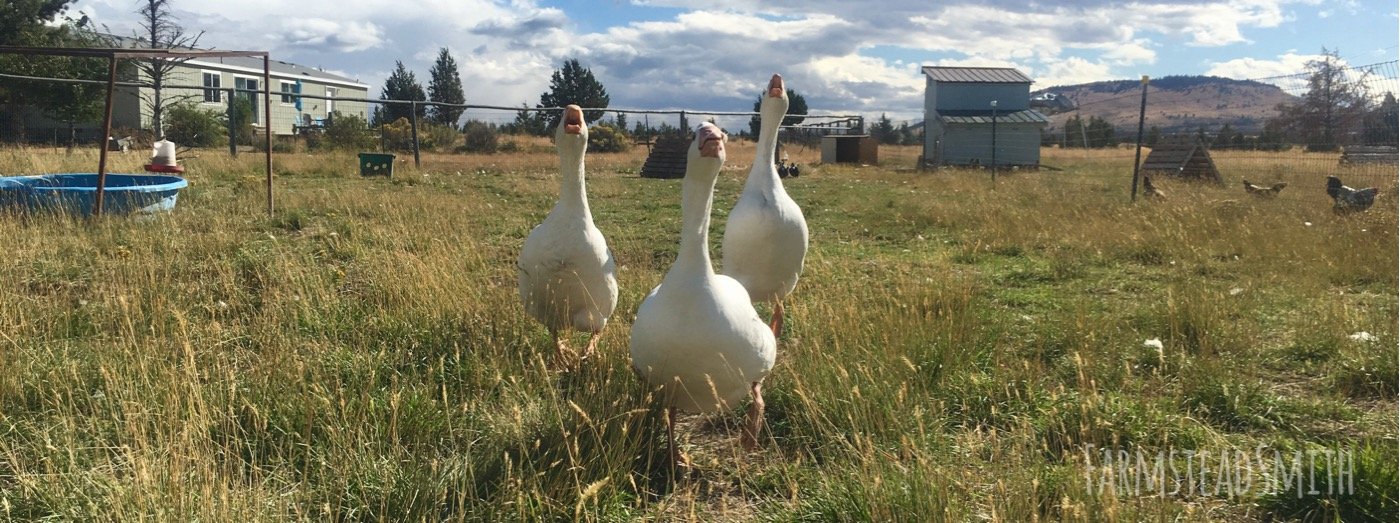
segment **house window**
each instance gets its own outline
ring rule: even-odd
[[[206,103],[218,103],[222,102],[220,89],[221,85],[221,74],[216,72],[203,72],[203,85],[205,88],[203,92],[203,101]]]
[[[300,93],[296,82],[281,81],[280,86],[281,98],[280,102],[284,105],[294,105],[296,101],[297,97],[293,95]]]
[[[251,120],[254,125],[262,123],[260,119],[258,96],[260,89],[260,85],[258,80],[254,78],[240,77],[235,77],[235,88],[237,91],[236,96],[249,101],[251,106]]]

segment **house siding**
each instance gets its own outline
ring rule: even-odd
[[[273,72],[271,80],[271,126],[275,135],[292,135],[295,131],[293,127],[307,117],[313,120],[323,120],[326,116],[326,101],[318,98],[303,97],[300,111],[292,104],[282,105],[280,91],[282,81],[301,82],[303,95],[326,96],[326,87],[335,87],[337,98],[352,98],[335,102],[335,110],[346,115],[356,115],[368,121],[368,86],[352,82],[330,81],[304,76],[298,78],[289,74]],[[192,61],[175,67],[166,78],[165,85],[190,87],[166,87],[161,90],[165,100],[177,99],[187,100],[206,110],[221,113],[228,112],[228,89],[235,88],[235,78],[256,79],[261,91],[263,80],[261,71],[246,70],[221,64]],[[118,87],[113,92],[113,122],[114,134],[124,130],[149,129],[154,125],[151,118],[152,88]],[[66,129],[66,124],[43,117],[36,109],[26,120],[27,133],[31,136],[47,136],[57,129]],[[217,73],[220,78],[220,97],[218,102],[204,102],[203,75],[206,71]],[[122,81],[149,83],[149,77],[132,69],[128,70]],[[258,123],[254,126],[261,131],[263,124],[270,120],[263,113],[262,93],[257,93]],[[83,122],[78,128],[85,136],[95,130],[100,135],[100,122]]]
[[[296,78],[274,74],[271,78],[271,119],[263,116],[264,106],[261,93],[257,93],[258,130],[270,120],[275,135],[289,135],[295,133],[295,126],[308,117],[313,120],[325,119],[325,100],[311,96],[325,96],[327,87],[336,87],[338,98],[351,98],[355,100],[336,100],[335,110],[345,115],[355,115],[368,120],[368,103],[364,101],[368,94],[368,86],[353,86],[345,84],[329,85],[310,78]],[[184,95],[194,94],[194,99],[202,107],[220,112],[228,111],[228,89],[235,87],[236,78],[248,78],[257,80],[261,91],[263,78],[260,74],[250,72],[219,70],[204,64],[190,65],[193,71],[190,80],[180,82],[185,85],[203,85],[202,71],[219,71],[222,92],[219,103],[202,102],[202,89],[192,90],[182,90]],[[281,85],[283,81],[301,83],[302,105],[299,111],[294,104],[282,104]]]

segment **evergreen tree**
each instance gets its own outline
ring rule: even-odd
[[[55,83],[46,86],[41,96],[40,106],[46,115],[67,124],[68,135],[67,140],[69,149],[74,147],[77,139],[76,127],[79,122],[97,122],[102,121],[106,88],[104,84]],[[107,64],[100,59],[65,57],[49,57],[61,68],[55,76],[67,78],[106,79],[109,74]],[[80,20],[67,20],[62,40],[67,45],[78,47],[106,47],[114,45],[110,38],[93,30],[88,19],[84,17]]]
[[[550,90],[542,94],[538,107],[563,107],[570,104],[593,110],[584,111],[585,123],[591,123],[602,117],[604,113],[601,109],[608,107],[610,98],[605,88],[595,77],[591,70],[582,66],[577,59],[567,59],[560,69],[554,71],[551,77]],[[562,113],[549,114],[546,127],[551,130],[556,126]]]
[[[1085,131],[1088,137],[1088,146],[1096,148],[1115,147],[1118,143],[1116,135],[1116,131],[1110,123],[1106,120],[1096,116],[1090,118]]]
[[[396,61],[396,68],[387,79],[380,98],[387,100],[423,101],[427,99],[423,88],[413,73],[405,68],[401,61]],[[378,117],[374,124],[379,125],[389,124],[396,121],[400,118],[412,118],[414,112],[410,104],[402,103],[390,103],[384,105],[382,110],[378,112]],[[417,115],[422,120],[426,114],[426,105],[416,105]]]
[[[627,118],[625,113],[618,112],[615,117],[615,124],[616,128],[624,132],[627,132]]]
[[[1395,95],[1388,91],[1384,96],[1383,100],[1377,108],[1366,115],[1363,135],[1368,145],[1396,145],[1400,140],[1400,106]]]
[[[428,97],[429,101],[453,104],[465,104],[465,96],[457,65],[446,47],[442,47],[434,64],[430,70],[430,80],[428,90]],[[431,108],[429,115],[431,121],[436,123],[455,127],[458,119],[465,109],[459,107],[435,106]]]
[[[1086,142],[1084,124],[1080,116],[1077,114],[1067,119],[1064,128],[1064,147],[1068,148],[1072,147],[1081,148],[1087,148],[1088,144]]]
[[[1210,147],[1214,149],[1226,149],[1230,147],[1235,133],[1229,123],[1224,123],[1214,138],[1210,143]]]
[[[99,120],[106,85],[13,81],[0,81],[0,135],[4,140],[24,140],[24,124],[21,115],[26,107],[38,107],[56,119],[70,123],[70,140],[72,123]],[[0,4],[0,45],[67,47],[104,46],[91,30],[89,21],[85,16],[75,20],[65,14],[70,0],[29,0]],[[0,72],[38,77],[71,78],[106,81],[108,74],[108,62],[102,59],[49,56],[25,56],[14,54],[0,54]]]
[[[899,143],[902,145],[916,145],[920,142],[918,137],[907,121],[901,124],[897,132],[899,136]]]
[[[788,110],[781,124],[783,126],[791,126],[800,124],[808,113],[808,106],[804,97],[791,89],[787,89],[789,104]],[[749,130],[755,138],[759,135],[760,119],[757,115],[753,115],[749,123]],[[761,106],[762,99],[764,95],[760,95],[755,101],[753,105],[753,112],[758,112]]]
[[[885,113],[882,113],[879,119],[871,126],[870,133],[872,137],[882,144],[893,144],[898,143],[899,137],[896,132],[892,122]]]
[[[1145,134],[1144,141],[1144,145],[1151,147],[1151,146],[1155,146],[1161,141],[1162,133],[1161,129],[1156,125],[1149,127]]]
[[[546,134],[546,128],[547,120],[543,112],[528,110],[528,105],[522,103],[522,110],[517,111],[515,119],[511,125],[511,131],[515,134],[521,134],[541,136]]]

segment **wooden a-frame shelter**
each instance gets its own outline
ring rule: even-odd
[[[1223,183],[1220,173],[1210,156],[1208,148],[1200,142],[1189,144],[1159,144],[1153,147],[1141,167],[1142,171],[1184,178],[1205,179]]]

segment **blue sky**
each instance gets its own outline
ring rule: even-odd
[[[614,107],[646,109],[683,108],[704,111],[746,111],[772,73],[783,73],[789,86],[805,96],[813,112],[887,114],[898,120],[921,120],[922,65],[1014,66],[1036,79],[1035,88],[1102,80],[1204,74],[1246,79],[1297,73],[1326,46],[1354,66],[1396,60],[1399,20],[1394,0],[1239,0],[1030,2],[1018,0],[890,0],[875,2],[848,0],[705,1],[653,0],[400,0],[393,2],[350,0],[241,0],[237,2],[174,0],[174,8],[184,26],[205,32],[201,44],[218,48],[269,50],[276,59],[325,68],[368,83],[373,97],[398,59],[424,81],[439,47],[448,47],[459,63],[469,103],[515,106],[537,102],[552,72],[567,58],[576,57],[608,87]],[[72,6],[119,34],[131,34],[136,26],[136,0],[80,0]],[[481,114],[484,119],[508,119],[510,114]]]

